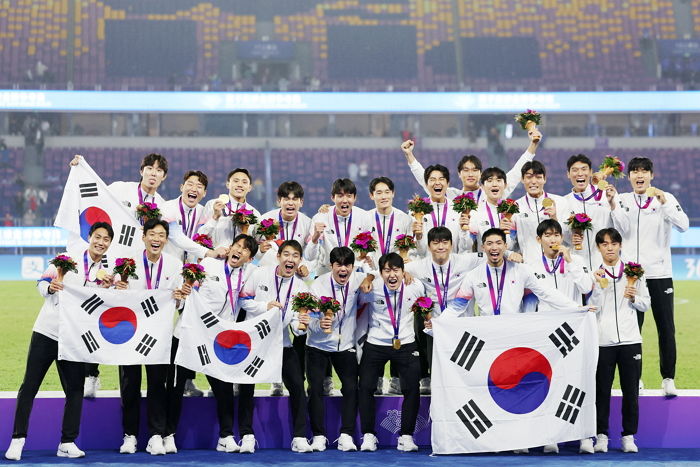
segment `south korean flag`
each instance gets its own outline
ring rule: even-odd
[[[227,382],[241,384],[271,383],[281,381],[281,371],[283,346],[282,335],[282,321],[279,309],[273,309],[251,319],[237,323],[221,318],[209,310],[197,291],[193,291],[187,299],[180,323],[180,339],[175,360],[176,364]]]
[[[141,227],[132,214],[114,197],[105,184],[82,157],[77,165],[72,167],[65,185],[63,194],[54,225],[70,232],[67,248],[71,250],[76,249],[81,250],[87,249],[89,232],[92,225],[97,222],[105,222],[111,225],[114,231],[114,236],[108,252],[110,258],[131,257],[145,249],[142,240]]]
[[[169,364],[170,360],[175,303],[171,290],[124,290],[78,287],[64,285],[64,289],[59,294],[59,335],[58,358],[62,360],[117,365],[158,364]]]
[[[461,318],[443,315],[433,320],[434,345],[433,352],[431,417],[432,421],[432,446],[434,454],[493,452],[529,448],[595,436],[595,376],[598,352],[596,315],[586,312],[566,313],[537,313]]]

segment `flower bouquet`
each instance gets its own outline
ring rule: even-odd
[[[135,273],[136,267],[135,261],[131,258],[116,258],[115,263],[114,274],[119,274],[122,282],[128,282],[128,279],[131,278],[138,279],[138,277]]]
[[[536,129],[541,122],[541,114],[536,111],[531,109],[527,109],[524,113],[517,114],[514,118],[516,122],[520,124],[523,130],[527,130],[528,131]],[[540,139],[536,139],[532,142],[538,143]]]
[[[410,310],[415,314],[421,317],[425,321],[431,320],[432,316],[433,304],[434,304],[433,300],[429,297],[426,296],[422,296],[417,298]]]
[[[318,300],[313,294],[306,292],[302,292],[295,295],[292,300],[292,309],[297,312],[301,315],[310,313],[308,311],[314,310],[318,308]],[[306,324],[299,323],[299,330],[306,330],[307,328]]]
[[[264,219],[258,224],[257,229],[257,233],[261,235],[268,241],[274,240],[277,235],[279,234],[280,226],[278,222],[271,218],[267,218],[269,219]]]
[[[429,198],[423,198],[416,194],[408,203],[408,210],[414,217],[418,222],[422,222],[425,215],[426,214],[433,212],[433,207],[431,203]]]
[[[587,214],[583,213],[579,213],[575,214],[572,214],[565,223],[570,226],[573,232],[577,234],[582,235],[583,231],[592,229],[592,220]],[[582,250],[583,246],[581,245],[576,245],[575,248],[577,250]]]
[[[145,202],[136,206],[136,213],[137,217],[142,224],[152,219],[161,219],[161,212],[156,203]]]
[[[331,319],[339,312],[341,307],[339,301],[331,297],[321,296],[318,302],[318,311],[326,317],[330,317]],[[323,332],[328,334],[332,333],[332,327],[327,329],[323,329]]]
[[[408,260],[409,251],[417,248],[417,246],[413,236],[401,234],[396,237],[394,243],[394,247],[398,250],[400,255],[404,261]]]
[[[497,213],[502,214],[502,218],[509,220],[511,220],[513,214],[519,213],[519,207],[516,201],[512,199],[508,198],[500,201],[497,208]],[[509,236],[510,230],[504,228],[504,233]]]
[[[76,262],[70,257],[66,254],[63,253],[56,256],[56,257],[49,261],[49,265],[50,264],[54,265],[57,271],[57,280],[62,281],[65,274],[70,271],[78,273],[77,272]]]
[[[185,263],[182,269],[181,274],[185,281],[188,285],[193,286],[196,281],[200,283],[204,280],[206,276],[204,267],[199,264],[193,263]]]
[[[232,214],[232,219],[233,223],[239,225],[241,228],[241,233],[248,234],[249,226],[257,223],[257,218],[251,209],[249,210],[245,208],[240,208]]]
[[[453,207],[454,211],[460,214],[465,213],[469,216],[472,211],[478,209],[478,204],[472,192],[468,193],[459,195],[453,199]],[[469,225],[464,225],[460,228],[464,231],[469,229]]]
[[[374,239],[369,231],[365,231],[358,234],[353,240],[350,245],[350,248],[354,251],[359,253],[359,259],[363,260],[367,257],[368,253],[376,251],[377,247],[377,243]]]

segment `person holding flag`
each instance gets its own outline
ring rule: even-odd
[[[83,363],[58,359],[59,307],[60,293],[65,284],[87,287],[109,287],[113,278],[106,271],[110,270],[103,262],[104,255],[111,243],[114,236],[113,228],[105,222],[96,222],[90,229],[87,250],[70,252],[53,260],[36,285],[39,292],[45,300],[34,325],[27,358],[26,368],[22,384],[18,392],[14,420],[12,440],[4,456],[9,460],[20,460],[25,442],[34,399],[51,364],[55,362],[65,395],[66,400],[63,417],[61,440],[57,450],[57,456],[72,458],[84,457],[85,453],[76,446],[75,441],[79,433],[83,399],[85,367]]]

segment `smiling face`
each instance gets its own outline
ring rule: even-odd
[[[370,197],[375,203],[376,208],[381,211],[390,208],[392,205],[394,197],[394,193],[389,187],[386,183],[378,183],[370,194]]]
[[[535,174],[531,168],[523,176],[522,182],[528,194],[529,195],[534,198],[537,198],[543,194],[544,190],[544,186],[546,182],[546,176],[543,174]]]
[[[232,174],[226,184],[226,186],[229,191],[229,196],[233,198],[236,202],[241,203],[245,201],[247,194],[251,191],[252,187],[249,177],[244,172],[237,172]]]
[[[494,175],[484,181],[482,188],[486,196],[488,201],[492,204],[497,204],[503,196],[503,192],[505,188],[505,180]]]
[[[332,195],[331,199],[335,205],[336,213],[341,216],[345,217],[349,216],[356,200],[356,194],[353,194],[342,192]]]
[[[650,171],[639,168],[635,170],[629,172],[629,177],[630,183],[633,189],[636,194],[644,194],[647,189],[651,186],[651,182],[654,178],[654,174]]]
[[[431,197],[432,201],[441,203],[445,201],[445,194],[448,187],[448,183],[447,179],[442,172],[437,170],[433,170],[428,177],[427,183],[427,187]]]
[[[203,199],[206,194],[206,190],[204,185],[197,176],[191,176],[180,186],[181,198],[184,204],[191,208],[193,208]]]
[[[145,191],[150,192],[157,190],[166,177],[166,173],[160,166],[158,161],[156,161],[151,165],[144,166],[140,171],[141,179],[141,184]]]
[[[294,248],[290,246],[286,246],[282,251],[278,252],[277,258],[279,263],[278,274],[282,277],[288,278],[293,276],[297,271],[298,267],[301,262],[301,254]]]
[[[144,234],[142,238],[148,254],[152,257],[158,257],[167,243],[167,234],[165,228],[159,224]]]
[[[598,250],[599,250],[603,258],[604,263],[609,266],[614,266],[618,262],[619,258],[619,253],[621,249],[621,243],[615,241],[611,239],[609,235],[605,235],[603,242],[597,245]]]
[[[342,265],[339,263],[335,262],[331,264],[331,268],[332,276],[336,283],[343,285],[347,284],[353,269],[353,264],[346,265]]]
[[[439,264],[443,264],[447,261],[452,250],[452,241],[444,239],[439,240],[434,240],[429,243],[428,247],[432,256],[433,261]]]
[[[111,243],[112,239],[105,228],[97,228],[88,239],[89,242],[88,251],[93,261],[100,259],[104,255]]]
[[[246,263],[251,260],[251,251],[246,247],[244,238],[240,240],[232,245],[229,251],[228,259],[227,260],[230,267],[237,268],[242,267]]]
[[[498,235],[490,235],[484,240],[482,248],[490,265],[498,268],[503,262],[504,255],[506,248],[506,242]]]
[[[403,282],[404,276],[404,272],[401,268],[396,266],[392,267],[388,263],[381,271],[381,275],[384,282],[388,289],[393,290],[398,290]]]
[[[562,244],[562,234],[552,229],[549,229],[544,232],[541,237],[536,237],[541,246],[544,254],[548,257],[553,258],[559,253],[558,248],[556,250],[551,247],[553,246],[557,247]]]
[[[575,162],[569,169],[567,173],[567,177],[570,181],[575,192],[583,192],[589,186],[592,173],[589,165],[583,162]]]
[[[478,189],[479,180],[481,175],[481,172],[476,166],[473,162],[469,161],[464,164],[459,172],[459,177],[463,185],[464,189],[471,191]]]
[[[289,195],[283,198],[278,198],[278,204],[280,208],[282,217],[286,221],[290,221],[295,220],[297,216],[300,209],[303,205],[303,198],[297,198],[292,192]]]

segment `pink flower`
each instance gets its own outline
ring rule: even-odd
[[[584,223],[592,221],[591,220],[591,218],[587,215],[584,213],[579,213],[575,215],[575,219],[580,223]]]
[[[396,241],[399,241],[404,239],[407,235],[403,234],[401,234],[396,237]]]
[[[266,228],[269,227],[274,224],[274,220],[270,218],[271,219],[265,219],[261,221],[261,225]]]
[[[157,203],[145,202],[143,204],[146,208],[150,210],[154,210],[158,209]]]
[[[425,297],[419,297],[416,302],[420,307],[425,308],[430,308],[433,306],[433,302],[431,298],[427,297],[423,296]]]
[[[321,296],[320,298],[320,302],[323,304],[325,304],[331,302],[333,299],[330,297],[325,296]]]
[[[117,258],[115,262],[115,265],[118,266],[122,266],[125,262],[125,258]]]
[[[641,267],[641,264],[633,262],[628,262],[627,265],[630,268],[637,268]]]
[[[252,214],[253,214],[253,212],[252,210],[248,210],[244,208],[242,208],[238,210],[237,209],[236,213],[243,216],[248,216]]]

